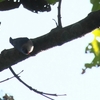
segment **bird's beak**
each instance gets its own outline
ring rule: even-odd
[[[28,53],[28,55],[33,51],[34,47],[33,45]]]

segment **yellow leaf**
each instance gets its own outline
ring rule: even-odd
[[[92,34],[96,37],[100,37],[100,29],[98,28],[94,30],[93,29]]]
[[[100,37],[100,28],[98,28],[93,31],[92,32],[93,36],[94,34],[94,39],[91,44],[92,44],[94,51],[94,52],[97,56],[100,52],[100,49],[98,40],[95,38]]]
[[[94,53],[97,55],[95,56],[99,55],[100,51],[99,44],[98,46],[98,42],[95,37],[94,39],[91,44],[92,44],[93,50],[94,48]]]

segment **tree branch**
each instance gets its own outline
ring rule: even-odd
[[[16,76],[12,76],[12,77],[5,79],[1,81],[0,82],[1,83],[2,83],[11,79],[15,77]],[[20,74],[24,71],[22,70],[21,72],[17,74],[18,78],[19,77],[21,76],[18,76]]]
[[[38,90],[33,88],[20,79],[16,73],[15,73],[11,67],[9,67],[10,70],[15,77],[24,85],[31,90],[47,98],[51,100],[55,100],[48,96],[66,96],[66,94],[64,94],[60,95],[47,93],[39,91]]]
[[[62,28],[61,15],[61,4],[62,0],[59,0],[58,7],[58,27]]]
[[[96,11],[91,13],[87,15],[87,17],[80,21],[76,23],[69,26],[63,27],[62,29],[56,28],[57,29],[53,29],[48,33],[42,36],[38,37],[34,39],[31,39],[34,45],[34,49],[32,53],[28,56],[24,55],[20,52],[15,49],[16,48],[7,49],[3,50],[0,55],[0,71],[4,71],[3,70],[8,68],[8,67],[18,63],[19,62],[24,60],[32,56],[34,56],[43,50],[46,50],[56,46],[60,46],[65,43],[77,38],[81,37],[89,32],[90,32],[96,28],[100,26],[100,11]]]

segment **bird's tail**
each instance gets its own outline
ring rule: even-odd
[[[9,40],[12,45],[13,41],[13,40],[10,36]]]

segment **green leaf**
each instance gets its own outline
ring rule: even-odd
[[[94,66],[90,63],[86,63],[85,66],[87,68],[92,68]]]
[[[92,11],[95,11],[100,10],[100,0],[91,0],[89,1],[93,4],[92,9]]]
[[[88,45],[85,50],[86,53],[90,52],[88,53],[93,53],[94,55],[94,57],[91,63],[86,63],[85,66],[86,68],[99,67],[100,65],[100,43],[98,39],[99,37],[100,39],[100,28],[98,28],[94,30],[93,29],[92,33],[94,36],[94,38],[92,42],[88,44]]]
[[[4,0],[0,0],[0,2],[6,1]]]
[[[49,4],[53,4],[53,5],[60,0],[46,0]]]
[[[95,11],[100,10],[100,4],[99,3],[95,3],[94,5],[93,3],[92,11]]]
[[[100,0],[91,0],[89,1],[93,4],[96,2],[100,2]]]

